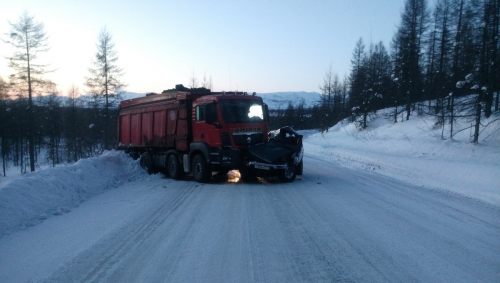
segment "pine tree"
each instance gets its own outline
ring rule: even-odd
[[[485,102],[484,111],[486,117],[490,116],[493,103],[493,93],[500,91],[500,82],[497,82],[500,78],[498,74],[500,71],[499,67],[500,63],[499,39],[500,35],[499,32],[500,4],[500,0],[484,0],[483,13],[481,44],[480,67],[480,75],[482,84],[486,87],[486,91],[482,100]]]
[[[94,97],[96,106],[101,105],[100,99],[104,97],[104,124],[103,128],[104,136],[104,148],[109,149],[111,144],[110,137],[110,127],[111,121],[110,112],[111,102],[117,100],[120,92],[125,85],[121,80],[122,71],[117,64],[118,59],[117,54],[114,49],[114,44],[110,33],[105,28],[100,32],[97,46],[97,50],[93,64],[93,67],[89,69],[90,74],[86,81],[86,85]]]
[[[427,13],[425,0],[407,0],[401,18],[401,22],[396,39],[399,41],[397,45],[399,49],[398,52],[400,59],[395,62],[402,65],[398,66],[401,71],[399,79],[401,93],[405,96],[406,102],[406,119],[408,120],[414,103],[422,99],[422,92],[423,88],[421,67],[420,63],[422,43],[421,39],[427,27]]]
[[[356,117],[363,114],[363,119],[361,123],[361,128],[366,128],[366,115],[367,111],[366,98],[368,89],[367,88],[367,72],[366,68],[367,56],[365,52],[365,46],[362,39],[359,39],[357,43],[353,52],[353,57],[351,60],[352,70],[350,78],[351,94],[350,101],[351,110],[353,117]]]
[[[14,72],[11,76],[10,80],[21,94],[28,96],[27,115],[27,131],[30,171],[35,171],[35,138],[36,120],[34,116],[33,96],[38,92],[44,88],[47,82],[43,77],[47,73],[46,66],[39,63],[39,55],[48,50],[47,43],[47,38],[45,34],[43,24],[36,22],[34,18],[24,13],[16,23],[12,24],[8,42],[14,47],[15,51],[13,55],[9,58],[9,66]]]

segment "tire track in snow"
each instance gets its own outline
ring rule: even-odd
[[[135,249],[148,239],[148,237],[180,207],[188,198],[192,196],[198,184],[185,182],[190,185],[186,188],[178,188],[178,193],[172,200],[170,195],[166,195],[161,202],[161,206],[156,208],[146,215],[140,218],[143,220],[135,219],[126,226],[106,237],[93,246],[88,250],[82,253],[78,256],[69,264],[60,269],[51,276],[47,281],[67,282],[71,281],[94,282],[103,281],[111,270],[112,271],[128,252]],[[143,223],[137,226],[133,225],[138,223]]]
[[[219,282],[223,281],[244,282],[376,281],[423,281],[442,280],[458,281],[491,279],[498,256],[492,255],[496,250],[494,236],[500,234],[495,215],[498,211],[463,198],[417,187],[374,174],[339,167],[337,163],[306,156],[305,176],[290,184],[216,184],[200,185],[193,182],[173,182],[174,193],[166,194],[163,199],[152,203],[152,208],[132,219],[125,227],[107,236],[52,276],[52,281],[106,281],[115,282],[132,281]],[[472,244],[470,250],[463,243],[468,241]]]
[[[389,263],[383,268],[385,272],[389,271],[389,278],[395,278],[406,271],[408,277],[421,278],[425,274],[429,280],[443,274],[444,269],[448,277],[463,280],[472,280],[491,277],[495,272],[495,264],[500,258],[498,254],[500,231],[498,224],[499,210],[481,202],[471,201],[467,198],[418,187],[375,174],[365,174],[337,167],[344,179],[358,175],[355,186],[350,187],[348,191],[342,188],[342,194],[351,194],[343,199],[352,205],[339,210],[327,209],[333,211],[343,213],[352,211],[352,221],[358,225],[337,231],[342,234],[350,233],[354,236],[351,241],[356,239],[357,235],[372,234],[361,242],[353,242],[355,247],[362,247],[368,242],[373,242],[362,252],[373,258],[385,254],[384,260],[394,256],[394,252],[409,257],[398,261],[394,267],[400,271],[396,273],[390,272]],[[326,205],[318,205],[317,212],[325,211]],[[372,250],[379,244],[379,250],[370,255],[367,251]],[[321,163],[316,166],[330,162],[314,158]],[[420,256],[416,262],[412,254]],[[328,185],[316,182],[327,189]],[[329,184],[335,186],[334,180],[330,180]],[[307,194],[308,199],[316,194]],[[399,239],[391,244],[390,239]],[[420,267],[421,273],[417,272]]]

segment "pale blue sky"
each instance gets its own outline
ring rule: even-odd
[[[386,0],[372,1],[366,0],[294,1],[130,1],[50,1],[0,0],[0,34],[4,38],[9,29],[8,21],[15,22],[25,10],[44,24],[51,48],[46,60],[55,70],[50,76],[64,93],[74,83],[84,92],[83,82],[92,61],[98,34],[105,25],[113,36],[119,57],[119,64],[125,71],[123,79],[128,85],[128,90],[138,92],[160,91],[181,82],[188,85],[193,74],[201,81],[204,75],[212,77],[214,90],[238,90],[262,92],[296,90],[317,91],[325,72],[330,67],[342,77],[349,72],[351,53],[358,38],[363,37],[367,43],[381,40],[388,45],[399,23],[400,13],[404,4],[404,0]],[[3,57],[11,54],[7,45],[0,41],[0,76],[6,78],[9,73],[7,62]]]

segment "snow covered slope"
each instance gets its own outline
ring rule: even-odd
[[[453,140],[441,140],[441,128],[434,128],[434,118],[428,116],[418,117],[413,117],[408,121],[393,123],[390,118],[384,118],[384,113],[390,109],[381,112],[369,124],[368,128],[360,132],[355,125],[344,120],[331,128],[324,134],[318,133],[306,139],[305,151],[326,159],[336,159],[340,165],[352,168],[371,171],[388,176],[423,187],[443,190],[459,194],[500,206],[500,183],[497,178],[500,171],[500,121],[484,129],[481,134],[480,144],[476,145],[470,143],[470,131],[466,130],[456,135]],[[455,126],[457,130],[469,125],[459,123]],[[487,119],[484,124],[488,123]]]
[[[38,171],[6,182],[0,185],[0,236],[25,227],[34,225],[53,215],[59,215],[67,212],[90,197],[134,179],[145,174],[143,170],[123,152],[110,151],[98,157],[81,160],[72,165],[63,165]]]
[[[257,93],[257,95],[261,96],[270,109],[286,109],[290,103],[295,107],[304,102],[304,107],[312,107],[318,104],[321,98],[321,94],[316,92],[311,92],[298,91],[294,92],[283,92],[261,93]]]
[[[120,94],[122,100],[132,99],[135,98],[142,97],[146,95],[145,93],[126,92],[124,92]]]

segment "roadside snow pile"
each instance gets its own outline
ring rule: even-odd
[[[476,145],[470,143],[470,131],[466,130],[456,135],[453,140],[441,140],[441,128],[435,128],[435,119],[429,116],[417,117],[413,116],[409,121],[394,123],[389,119],[383,117],[387,109],[370,121],[367,130],[359,131],[354,124],[344,121],[330,128],[328,132],[323,134],[319,133],[311,136],[305,140],[305,151],[316,155],[320,158],[335,159],[342,166],[371,171],[424,187],[444,190],[487,202],[500,207],[500,183],[498,179],[500,172],[500,120],[496,122],[483,130],[480,137],[480,144]],[[455,127],[456,131],[470,125],[457,123]],[[485,124],[498,118],[498,115],[482,122]]]
[[[59,215],[67,212],[88,198],[99,193],[145,174],[138,164],[123,152],[109,151],[98,157],[80,160],[74,164],[59,166],[31,173],[0,186],[0,236],[4,235],[19,229],[34,225],[53,215]]]

